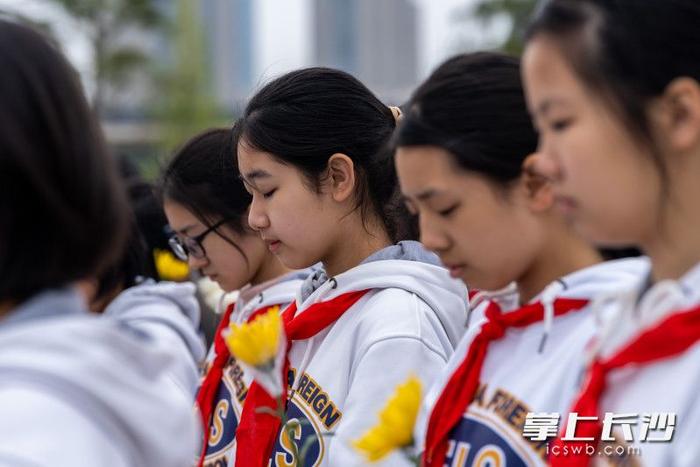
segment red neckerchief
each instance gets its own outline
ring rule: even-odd
[[[281,422],[279,418],[268,413],[263,413],[258,410],[263,407],[267,407],[275,411],[277,406],[277,400],[270,395],[255,381],[250,388],[244,405],[240,423],[236,433],[237,445],[235,467],[260,467],[267,464],[272,452],[276,438],[281,426]],[[287,342],[287,356],[294,341],[308,339],[322,331],[339,319],[345,312],[370,290],[363,290],[346,293],[327,301],[317,303],[312,305],[301,314],[296,316],[296,302],[292,303],[282,314]],[[286,408],[287,398],[286,385],[289,368],[289,361],[286,357],[282,374],[285,390],[284,404]]]
[[[570,412],[583,416],[598,416],[600,400],[605,391],[607,378],[610,372],[630,365],[638,367],[681,354],[700,340],[700,306],[685,311],[674,313],[652,328],[645,331],[608,359],[602,360],[596,359],[589,368],[587,384],[577,398]],[[580,421],[581,429],[577,430],[576,437],[592,437],[595,441],[562,441],[561,436],[554,441],[554,445],[563,446],[592,445],[597,446],[602,428],[598,420]],[[550,456],[551,466],[587,466],[591,458],[585,454],[585,448],[580,455],[560,456]]]
[[[211,428],[211,418],[214,407],[214,402],[220,386],[223,375],[223,371],[230,358],[230,353],[226,345],[222,332],[229,327],[230,317],[235,308],[235,304],[230,304],[226,309],[216,330],[214,337],[214,347],[215,357],[201,385],[197,395],[196,401],[201,417],[203,429],[203,444],[198,464],[199,467],[203,465],[206,454]],[[275,305],[266,306],[254,311],[248,319],[249,322],[259,315]]]
[[[498,304],[492,301],[486,310],[485,315],[487,319],[472,342],[465,358],[452,375],[431,412],[426,437],[426,448],[423,458],[423,465],[427,467],[442,467],[445,461],[450,433],[460,420],[474,397],[479,384],[481,371],[490,343],[503,337],[508,328],[523,328],[544,319],[544,306],[539,302],[524,306],[514,311],[503,314]],[[588,302],[587,300],[560,298],[553,303],[554,315],[558,316],[583,308]]]

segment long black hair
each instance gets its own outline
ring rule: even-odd
[[[154,250],[168,250],[168,238],[166,234],[167,219],[164,214],[162,206],[155,194],[152,185],[142,178],[136,166],[124,155],[119,155],[117,159],[117,165],[128,195],[130,212],[129,233],[124,253],[118,262],[109,267],[99,275],[97,289],[94,296],[97,300],[107,297],[116,291],[136,285],[143,279],[163,280],[158,274],[154,257]]]
[[[235,137],[239,123],[235,123],[233,129],[225,128],[211,129],[194,136],[179,149],[163,172],[159,185],[159,192],[162,199],[169,199],[181,205],[190,211],[206,226],[210,227],[221,219],[226,219],[226,225],[239,234],[252,233],[247,223],[247,211],[253,197],[247,192],[240,178],[235,158]],[[247,261],[247,255],[233,242],[224,235],[221,236],[238,250]]]
[[[690,0],[550,0],[534,18],[525,37],[529,41],[537,36],[546,35],[554,38],[564,58],[590,91],[603,98],[620,117],[630,133],[647,146],[664,184],[668,182],[665,167],[657,150],[645,109],[652,99],[662,94],[672,80],[679,77],[689,77],[700,81],[700,1]]]
[[[399,199],[397,177],[388,143],[396,124],[392,110],[384,104],[362,83],[347,73],[329,68],[315,67],[290,72],[264,86],[250,101],[245,109],[238,132],[242,144],[270,154],[279,160],[298,168],[305,176],[313,188],[318,189],[322,175],[327,168],[328,159],[335,153],[343,153],[352,159],[356,170],[356,208],[361,210],[363,220],[373,213],[381,219],[392,241],[415,238],[416,233],[409,220],[409,216]]]
[[[38,33],[24,26],[0,20],[0,169],[0,220],[0,300],[22,301],[45,289],[64,286],[77,280],[93,277],[121,256],[128,220],[126,197],[97,122],[90,111],[76,73],[59,51]]]
[[[482,174],[498,184],[505,185],[521,176],[523,160],[537,149],[537,137],[528,114],[521,82],[518,59],[498,53],[481,52],[455,56],[438,67],[431,75],[411,96],[402,122],[395,137],[395,146],[435,146],[445,149],[453,156],[459,167]]]
[[[459,55],[449,59],[437,68],[432,74],[413,94],[407,106],[407,111],[394,139],[395,146],[416,146],[421,145],[436,146],[446,150],[452,155],[459,167],[478,173],[504,188],[522,175],[524,158],[536,151],[537,137],[528,114],[520,76],[518,59],[499,53],[479,52]],[[639,251],[633,248],[623,249],[603,249],[599,250],[606,259],[612,259],[640,255]]]

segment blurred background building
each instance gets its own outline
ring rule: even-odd
[[[204,31],[206,35],[207,49],[207,59],[211,68],[212,90],[217,104],[231,114],[235,111],[234,107],[236,103],[242,101],[251,92],[254,82],[254,15],[254,0],[201,0],[201,12]]]
[[[314,0],[313,23],[315,36],[313,42],[315,64],[341,69],[354,75],[385,100],[395,104],[403,101],[418,82],[418,8],[412,0]]]
[[[401,104],[438,63],[456,52],[499,47],[518,54],[523,26],[536,0],[109,0],[0,0],[0,15],[31,23],[53,37],[80,73],[85,89],[102,121],[108,140],[116,151],[134,160],[147,178],[157,175],[159,163],[191,135],[210,126],[230,124],[253,92],[270,79],[294,68],[317,65],[339,68],[355,75],[389,105]]]

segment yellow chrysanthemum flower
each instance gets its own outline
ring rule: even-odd
[[[260,368],[272,366],[278,351],[282,329],[282,322],[278,306],[268,308],[267,312],[258,316],[251,323],[237,324],[230,324],[229,333],[225,337],[227,346],[232,354],[237,359],[248,365]]]
[[[398,386],[392,396],[379,414],[379,423],[366,432],[363,437],[353,442],[353,447],[364,454],[367,459],[372,462],[378,461],[396,449],[408,447],[413,444],[413,431],[421,400],[421,383],[417,377],[412,376],[404,383]]]
[[[187,263],[178,259],[168,250],[155,249],[153,252],[156,269],[159,277],[164,280],[177,281],[182,281],[188,278],[189,274],[189,268]]]

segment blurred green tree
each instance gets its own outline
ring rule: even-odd
[[[120,87],[124,85],[133,71],[139,69],[145,69],[149,59],[144,50],[135,45],[121,45],[116,39],[127,27],[136,27],[148,30],[160,27],[165,25],[165,19],[160,9],[157,8],[155,0],[47,0],[59,5],[74,18],[88,28],[94,61],[95,88],[93,98],[93,105],[97,114],[101,114],[105,103],[105,92],[108,86]]]
[[[506,17],[510,22],[510,30],[506,40],[500,47],[503,51],[516,55],[521,55],[523,48],[523,40],[526,28],[537,4],[537,0],[479,0],[476,4],[473,10],[473,14],[485,24],[488,24],[495,19]]]
[[[199,0],[178,0],[174,28],[175,33],[171,35],[172,57],[167,69],[158,71],[159,83],[156,99],[156,116],[162,124],[161,145],[164,152],[168,154],[196,133],[210,127],[224,124],[226,120],[221,117],[211,90],[211,80],[206,43],[197,7]]]

